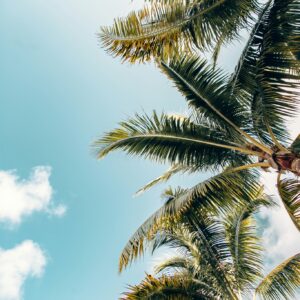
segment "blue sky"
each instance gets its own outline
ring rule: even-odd
[[[98,299],[109,300],[116,299],[128,283],[138,282],[143,276],[145,270],[149,270],[149,262],[137,264],[122,275],[117,274],[118,257],[126,241],[138,226],[161,204],[160,195],[162,186],[136,199],[132,197],[135,191],[166,168],[139,159],[129,158],[121,153],[116,153],[98,163],[91,153],[90,144],[100,134],[114,127],[118,121],[143,110],[150,112],[153,108],[170,112],[184,112],[186,107],[182,97],[162,75],[150,65],[129,66],[107,55],[99,46],[96,35],[100,25],[111,24],[114,17],[123,15],[134,7],[130,1],[76,0],[0,0],[0,34],[1,38],[0,61],[1,98],[0,121],[0,179],[11,183],[6,191],[6,195],[12,194],[22,201],[22,197],[31,193],[32,184],[42,205],[34,204],[29,208],[19,206],[19,214],[13,216],[12,210],[0,219],[0,260],[7,261],[7,257],[23,257],[29,263],[20,276],[20,285],[24,280],[24,286],[15,298],[1,298],[1,282],[0,287],[0,299],[61,300]],[[220,57],[224,66],[231,68],[241,46],[235,46],[230,51],[230,57],[225,53]],[[183,182],[189,184],[199,180],[200,176]],[[171,183],[182,183],[182,178],[176,178]],[[3,193],[0,184],[0,198]]]

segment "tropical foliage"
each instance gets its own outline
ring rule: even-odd
[[[256,232],[254,215],[261,206],[271,206],[270,200],[265,197],[259,182],[259,173],[271,170],[278,172],[277,184],[278,192],[287,211],[296,228],[300,229],[300,134],[294,141],[290,139],[286,121],[296,116],[300,100],[300,0],[271,0],[261,3],[254,0],[148,0],[142,10],[131,13],[128,17],[115,20],[113,27],[102,27],[100,35],[103,44],[109,53],[129,62],[143,62],[153,58],[157,66],[173,83],[186,100],[190,111],[186,115],[164,114],[157,113],[138,115],[123,122],[95,142],[94,146],[98,159],[115,150],[122,150],[128,153],[172,165],[166,172],[140,189],[139,194],[160,182],[168,181],[174,174],[209,171],[213,176],[189,189],[168,190],[166,203],[143,223],[131,238],[122,252],[119,266],[121,271],[149,247],[155,250],[163,246],[174,248],[181,254],[157,266],[157,277],[148,275],[139,285],[131,287],[124,299],[239,299],[243,296],[258,295],[264,299],[277,299],[290,297],[300,283],[300,258],[298,254],[284,262],[263,278],[261,256],[261,242]],[[249,30],[249,38],[232,74],[228,74],[215,66],[221,46],[237,38],[243,29]],[[205,51],[212,52],[212,63],[206,60],[200,55]]]
[[[255,214],[261,207],[273,205],[271,201],[263,195],[260,189],[241,205],[233,207],[224,214],[214,214],[202,207],[193,208],[175,219],[165,219],[149,238],[148,246],[153,252],[160,248],[171,249],[173,254],[155,266],[155,276],[148,275],[139,285],[129,287],[129,291],[125,293],[122,299],[127,300],[166,299],[247,299],[258,296],[262,299],[291,299],[300,285],[300,253],[291,257],[279,265],[266,275],[263,275],[262,254],[262,242],[257,233]]]
[[[225,172],[223,176],[249,168],[257,168],[261,170],[274,169],[280,173],[278,181],[279,192],[290,215],[299,230],[299,188],[289,188],[297,178],[282,180],[280,175],[286,172],[300,176],[299,137],[291,144],[285,122],[287,117],[294,117],[299,107],[299,90],[300,24],[300,0],[276,1],[268,1],[261,9],[251,34],[234,72],[230,76],[210,65],[204,60],[193,54],[186,53],[181,57],[158,61],[158,65],[184,96],[190,108],[190,114],[186,116],[178,116],[154,113],[150,116],[146,115],[137,115],[133,118],[120,124],[118,128],[108,133],[94,143],[99,159],[115,149],[121,149],[131,154],[138,155],[158,161],[171,163],[172,168],[163,175],[146,186],[147,188],[158,182],[166,180],[177,172],[220,171]],[[241,8],[250,13],[251,9],[241,1],[221,1],[224,5],[224,11],[232,9],[231,3],[242,17]],[[203,1],[214,5],[211,11],[212,15],[207,22],[218,16],[217,1]],[[171,8],[177,1],[153,1],[150,5],[165,5]],[[240,27],[240,19],[233,13],[235,28]],[[187,6],[199,5],[198,1],[186,1]],[[251,1],[246,1],[251,7],[256,5]],[[201,17],[201,24],[209,24]],[[181,39],[190,41],[184,34]],[[167,14],[163,14],[163,18],[167,18]],[[120,25],[124,30],[128,27]],[[153,26],[158,26],[156,20]],[[126,22],[132,23],[129,18]],[[205,41],[211,40],[203,37]],[[229,23],[231,18],[226,19]]]
[[[149,60],[153,56],[163,58],[173,57],[175,55],[179,55],[181,51],[187,51],[191,52],[195,49],[202,50],[208,49],[214,47],[217,53],[222,44],[227,42],[239,36],[240,30],[249,27],[249,20],[258,9],[258,5],[257,0],[248,0],[244,1],[230,0],[171,0],[149,0],[147,4],[142,10],[130,13],[126,18],[117,18],[112,27],[102,27],[100,36],[104,46],[110,53],[130,62]]]

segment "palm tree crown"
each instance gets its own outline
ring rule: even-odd
[[[295,255],[281,264],[266,276],[262,275],[261,242],[256,233],[254,213],[262,206],[271,206],[271,202],[264,197],[259,182],[259,173],[271,170],[277,172],[277,188],[284,205],[295,226],[300,229],[300,135],[292,142],[285,121],[295,116],[299,108],[300,74],[300,0],[268,0],[262,4],[254,0],[245,1],[229,0],[149,0],[143,10],[130,14],[127,18],[117,19],[112,27],[103,27],[100,34],[104,47],[112,54],[130,62],[142,62],[153,58],[157,66],[175,85],[185,98],[189,107],[189,113],[185,115],[159,114],[155,111],[151,114],[136,115],[94,142],[94,147],[98,158],[102,158],[112,151],[120,149],[128,153],[171,164],[171,168],[138,191],[143,192],[155,184],[168,180],[173,174],[211,171],[213,176],[191,188],[167,191],[168,201],[142,224],[130,239],[120,257],[120,272],[150,246],[154,250],[162,246],[173,247],[182,254],[172,258],[157,266],[158,277],[149,276],[125,295],[125,299],[238,299],[254,295],[270,300],[290,297],[300,284],[300,254]],[[221,45],[236,39],[243,28],[251,29],[249,38],[233,73],[227,74],[216,67],[216,61]],[[209,63],[198,54],[206,50],[213,51],[213,64]]]

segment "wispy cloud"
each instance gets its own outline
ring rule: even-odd
[[[36,244],[29,240],[27,240],[18,245],[14,248],[7,250],[0,249],[0,300],[20,300],[22,295],[22,288],[25,281],[28,277],[39,277],[42,275],[47,262],[45,255],[42,249]]]
[[[66,211],[66,207],[63,205],[55,206],[52,199],[53,189],[50,183],[49,178],[51,174],[51,167],[39,166],[32,169],[32,172],[30,176],[26,181],[19,178],[15,171],[0,171],[0,222],[8,223],[10,225],[16,225],[21,223],[25,217],[35,212],[39,212],[43,211],[56,216],[62,216]]]

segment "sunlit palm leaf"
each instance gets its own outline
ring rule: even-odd
[[[279,194],[284,205],[290,217],[294,224],[300,232],[300,182],[298,178],[293,179],[287,178],[282,180],[278,180],[277,186]]]
[[[299,253],[288,259],[282,263],[270,272],[263,280],[256,289],[256,293],[264,300],[285,299],[291,299],[294,297],[297,290],[300,286],[300,255]]]
[[[187,256],[182,255],[180,256],[173,256],[169,258],[164,260],[160,263],[155,265],[154,270],[155,274],[159,274],[159,273],[168,271],[169,269],[177,271],[177,270],[184,269],[190,270],[190,274],[193,274],[194,270],[194,265],[192,260]],[[199,253],[199,249],[197,252]]]
[[[233,266],[237,289],[241,292],[246,291],[246,293],[252,288],[256,280],[262,277],[262,251],[261,240],[257,234],[256,221],[253,215],[262,207],[268,207],[273,205],[273,201],[263,194],[263,189],[257,191],[257,196],[253,195],[246,204],[240,207],[236,207],[228,214],[224,217],[224,223],[226,230],[226,236],[228,240],[233,262]]]
[[[226,265],[228,264],[228,260],[231,256],[226,239],[224,229],[221,223],[214,217],[210,215],[207,211],[198,208],[187,211],[185,213],[175,225],[166,227],[162,226],[160,230],[155,235],[153,242],[153,250],[163,246],[176,249],[177,251],[185,253],[190,256],[199,261],[199,268],[205,269],[206,273],[211,272],[211,276],[221,289],[224,294],[225,298],[231,299],[235,299],[235,295],[233,287],[231,277],[226,270]]]
[[[249,20],[257,7],[257,1],[253,0],[244,1],[228,0],[206,0],[202,1],[196,0],[191,1],[181,0],[174,0],[172,1],[153,1],[143,9],[137,12],[132,12],[127,18],[115,20],[113,27],[102,27],[100,36],[104,46],[109,52],[131,62],[149,60],[152,56],[161,58],[171,57],[179,54],[181,50],[190,51],[196,47],[202,50],[213,46],[221,38],[225,42],[237,36],[241,28],[249,26]]]
[[[148,276],[138,285],[129,287],[130,291],[125,293],[123,298],[120,299],[125,300],[156,300],[160,299],[173,300],[210,300],[216,299],[216,295],[214,291],[208,286],[202,284],[191,279],[187,277],[181,276],[163,276],[159,278],[155,278],[150,275],[146,275]]]
[[[237,205],[243,201],[242,197],[245,195],[250,195],[256,192],[258,188],[255,175],[247,171],[236,173],[222,173],[212,177],[200,183],[192,188],[185,190],[180,189],[174,193],[168,191],[168,198],[165,204],[159,209],[142,224],[130,239],[122,252],[120,257],[119,268],[120,271],[131,263],[135,259],[143,254],[145,249],[145,244],[159,228],[160,224],[172,224],[178,215],[182,215],[188,210],[201,206],[209,208],[212,211],[225,211],[232,208],[232,202]],[[242,191],[241,186],[244,187]]]

